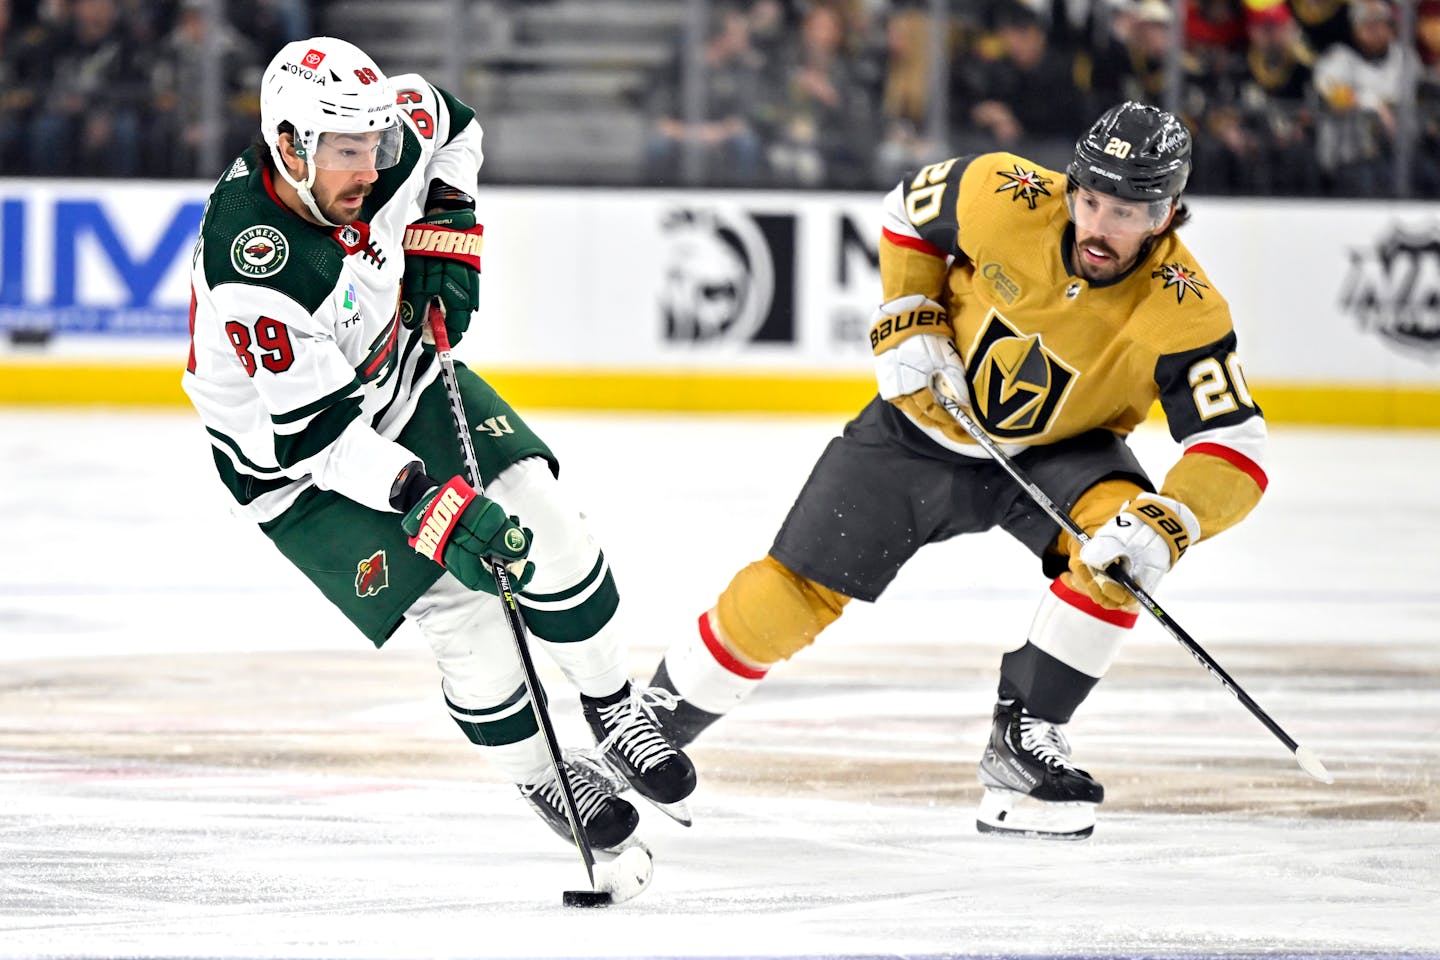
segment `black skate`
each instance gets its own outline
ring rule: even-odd
[[[580,697],[583,713],[597,742],[596,752],[642,796],[671,817],[687,827],[692,823],[684,801],[696,788],[695,770],[689,758],[661,734],[655,708],[669,711],[676,707],[676,698],[667,691],[636,686],[628,682],[617,694],[607,698]]]
[[[639,815],[633,805],[606,788],[600,779],[587,776],[577,768],[575,761],[567,758],[564,764],[582,826],[591,848],[615,854],[629,846],[639,821]],[[575,842],[556,775],[552,772],[539,783],[519,785],[521,794],[552,829],[568,842]]]
[[[983,833],[996,833],[1053,839],[1082,839],[1092,834],[1095,821],[1095,806],[1103,801],[1104,788],[1084,770],[1077,769],[1070,761],[1071,748],[1059,726],[1031,715],[1019,701],[1001,701],[996,705],[991,736],[979,766],[979,779],[985,789],[977,816],[977,829]]]
[[[694,706],[678,694],[669,676],[666,663],[662,660],[650,682],[650,688],[666,691],[678,701],[673,709],[662,715],[657,715],[657,721],[664,736],[676,747],[682,749],[689,746],[700,734],[723,715],[704,711]]]

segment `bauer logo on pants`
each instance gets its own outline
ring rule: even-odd
[[[232,265],[242,275],[254,278],[266,277],[277,273],[283,268],[288,257],[288,242],[280,231],[268,225],[255,225],[244,230],[236,238],[232,245],[231,254]]]

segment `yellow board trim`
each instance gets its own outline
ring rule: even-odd
[[[484,372],[484,376],[510,403],[522,410],[529,408],[724,413],[854,414],[875,392],[871,377],[789,372],[712,372],[688,370],[500,369]],[[0,363],[0,405],[61,406],[169,407],[186,405],[179,365],[48,361],[31,363]],[[1252,387],[1270,423],[1440,428],[1440,385],[1258,383]]]

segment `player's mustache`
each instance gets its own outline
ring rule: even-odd
[[[1113,259],[1119,259],[1118,253],[1111,248],[1107,243],[1097,240],[1084,240],[1079,242],[1079,246],[1092,248],[1099,251]]]

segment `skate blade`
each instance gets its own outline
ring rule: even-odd
[[[605,757],[586,751],[567,749],[564,755],[566,760],[581,775],[585,777],[598,787],[619,795],[631,790],[682,826],[689,827],[694,824],[687,805],[683,799],[672,803],[665,803],[651,798],[630,783]]]
[[[663,803],[635,792],[641,796],[648,802],[675,821],[683,826],[688,827],[692,826],[693,822],[687,803],[683,800],[670,803]]]
[[[1083,802],[1055,802],[1035,800],[1026,794],[1006,789],[987,787],[977,813],[976,827],[980,833],[1049,840],[1082,840],[1092,835],[1095,822],[1095,804]]]

